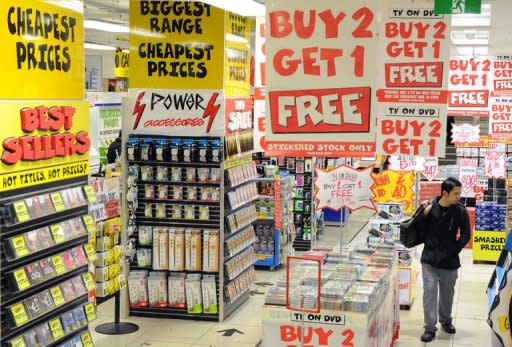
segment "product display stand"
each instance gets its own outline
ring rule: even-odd
[[[120,292],[118,291],[113,295],[115,302],[114,322],[101,324],[96,327],[95,331],[102,334],[113,335],[120,335],[129,334],[135,332],[139,330],[139,326],[135,324],[126,322],[120,322]],[[108,297],[104,298],[97,299],[98,305],[111,299],[113,297]]]

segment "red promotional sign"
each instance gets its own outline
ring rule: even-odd
[[[478,159],[468,158],[459,158],[458,162],[459,170],[459,179],[462,184],[462,197],[472,198],[475,196],[474,189],[478,182],[477,171],[478,163]]]
[[[489,117],[489,91],[492,87],[493,73],[493,63],[490,58],[456,57],[450,60],[449,68],[450,70],[449,83],[448,116],[468,116]]]
[[[489,149],[485,156],[485,171],[486,177],[491,178],[502,178],[506,177],[506,144],[502,143],[489,143]]]
[[[480,124],[474,126],[469,124],[465,124],[459,125],[453,124],[451,129],[452,133],[452,143],[457,144],[472,143],[477,143],[480,139]]]
[[[390,5],[385,5],[382,13],[384,14],[379,47],[384,54],[384,66],[379,71],[378,80],[379,88],[377,92],[378,102],[378,117],[377,148],[381,149],[383,154],[392,155],[411,155],[429,157],[443,157],[445,152],[446,130],[447,74],[448,70],[444,62],[448,57],[450,49],[448,20],[442,16],[434,14],[433,3],[423,1],[411,3],[405,0],[399,0]]]
[[[503,96],[512,96],[512,60],[510,60],[510,57],[500,57],[498,56],[494,62],[494,82],[493,80],[494,89],[492,95],[496,97]]]
[[[512,139],[512,99],[500,98],[496,99],[493,99],[491,107],[491,113],[489,119],[489,134],[492,138],[499,139]]]
[[[267,134],[268,151],[283,155],[314,156],[364,156],[375,149],[374,123],[370,118],[374,105],[371,87],[376,73],[375,66],[372,62],[376,55],[376,0],[366,1],[364,6],[355,2],[343,2],[332,0],[309,1],[305,0],[270,0],[266,2],[267,12],[266,44],[267,58],[267,92],[269,96],[267,110]],[[325,154],[320,148],[325,142],[335,146]],[[297,146],[297,134],[301,134],[300,142],[306,146]],[[345,149],[356,143],[351,149]]]
[[[438,158],[436,157],[428,157],[430,158],[425,158],[424,170],[422,172],[425,177],[428,181],[432,181],[439,173],[440,171]]]

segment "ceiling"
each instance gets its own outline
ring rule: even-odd
[[[512,12],[512,1],[508,0],[482,0],[485,8],[484,12],[489,12],[490,16],[490,26],[473,26],[476,19],[484,17],[479,15],[475,18],[466,21],[471,26],[453,27],[455,43],[463,43],[460,45],[452,45],[452,55],[512,55],[512,27],[510,24],[510,15]],[[92,19],[111,22],[128,25],[128,20],[129,0],[84,0],[85,4],[85,19]],[[86,29],[85,34],[85,42],[104,44],[117,47],[128,48],[128,34],[111,33],[90,29]],[[255,0],[255,1],[263,4],[266,0]],[[237,1],[235,0],[224,0],[227,1]],[[427,0],[431,2],[434,0]]]

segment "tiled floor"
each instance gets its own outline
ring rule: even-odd
[[[264,296],[257,294],[230,317],[221,323],[202,322],[131,317],[122,320],[137,323],[141,329],[134,334],[119,336],[111,336],[98,334],[91,329],[95,345],[99,347],[142,347],[146,346],[157,347],[255,347],[261,343],[261,321]],[[401,311],[401,320],[400,338],[394,346],[401,347],[427,346],[432,347],[485,347],[498,346],[494,341],[490,329],[486,322],[487,310],[486,287],[493,270],[492,265],[473,265],[471,250],[464,250],[461,257],[462,265],[456,287],[456,295],[453,309],[454,323],[458,331],[454,336],[439,331],[434,341],[428,344],[422,343],[419,339],[422,332],[423,321],[422,304],[422,291],[421,280],[416,288],[415,300],[410,311]],[[351,216],[350,225],[343,230],[342,238],[343,242],[349,242],[368,218],[368,213],[362,212]],[[99,317],[92,326],[111,321],[113,316],[113,303],[107,302],[99,307]],[[320,238],[320,244],[332,244],[340,240],[339,229],[330,227]],[[274,282],[283,275],[283,269],[275,272],[257,271],[257,282]],[[228,336],[223,336],[223,329],[236,329],[241,332]],[[265,293],[268,287],[256,286],[252,289]],[[363,239],[365,233],[361,233],[356,239]]]

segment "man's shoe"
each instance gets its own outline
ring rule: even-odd
[[[442,326],[443,330],[450,334],[454,334],[456,333],[456,329],[453,324],[449,323],[451,324],[442,324]]]
[[[425,342],[429,342],[433,340],[435,337],[435,333],[429,331],[425,331],[423,335],[421,337],[421,341]]]

